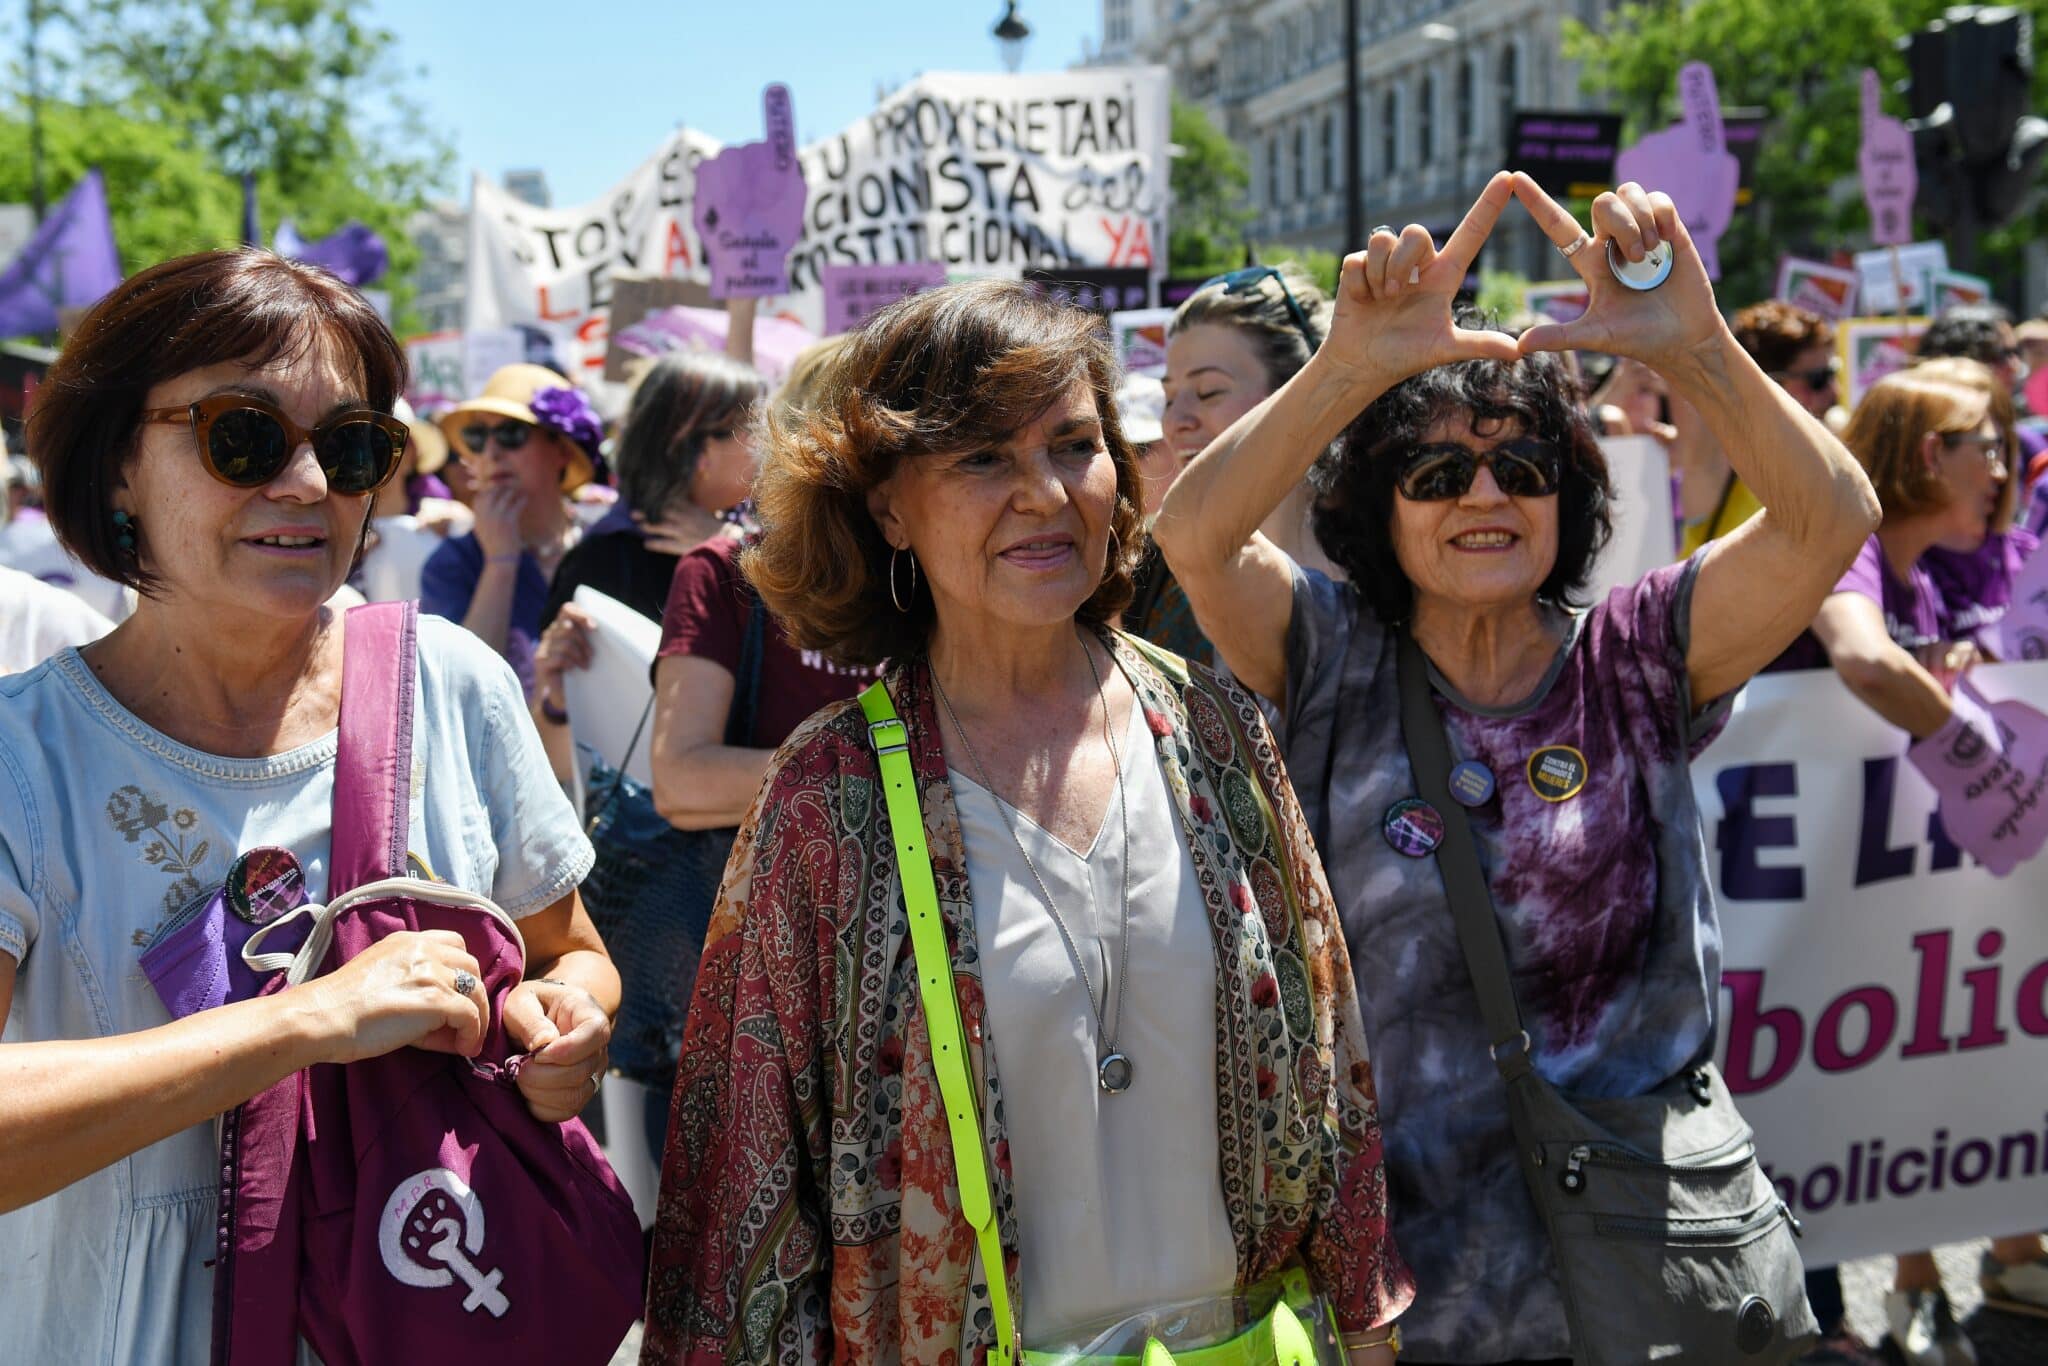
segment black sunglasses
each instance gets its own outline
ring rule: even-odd
[[[1839,367],[1837,361],[1831,360],[1826,365],[1808,370],[1781,372],[1779,378],[1786,380],[1795,380],[1811,390],[1817,391],[1834,387]]]
[[[491,439],[495,438],[500,448],[508,452],[521,449],[526,443],[532,431],[532,424],[507,417],[495,424],[473,423],[461,427],[459,435],[464,445],[471,454],[482,455]]]
[[[1305,311],[1292,293],[1283,273],[1271,265],[1246,267],[1212,277],[1199,286],[1196,292],[1220,284],[1226,294],[1259,293],[1264,280],[1271,278],[1278,283],[1291,319],[1307,343],[1311,354],[1319,348],[1321,340]]]
[[[263,486],[278,476],[301,444],[310,443],[332,492],[354,495],[371,492],[387,481],[396,470],[411,435],[404,421],[368,408],[343,410],[307,430],[271,403],[251,396],[228,393],[212,395],[184,407],[145,410],[140,417],[143,424],[189,424],[207,472],[223,483],[242,488]]]
[[[1480,453],[1457,443],[1437,443],[1416,448],[1404,462],[1396,484],[1399,494],[1410,501],[1444,501],[1462,497],[1469,491],[1481,466],[1488,468],[1502,494],[1513,497],[1544,497],[1558,493],[1563,459],[1556,445],[1533,437],[1522,437]]]

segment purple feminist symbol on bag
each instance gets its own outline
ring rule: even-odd
[[[781,294],[788,289],[786,257],[801,236],[806,196],[805,178],[796,154],[790,96],[786,86],[774,83],[763,92],[767,140],[729,147],[698,166],[693,211],[694,223],[712,275],[711,292],[714,299]]]
[[[400,1183],[386,1203],[380,1222],[379,1249],[386,1267],[402,1284],[425,1289],[448,1287],[460,1282],[467,1292],[462,1307],[467,1312],[483,1309],[501,1319],[512,1305],[501,1289],[503,1271],[484,1272],[471,1259],[482,1254],[485,1228],[482,1202],[465,1182],[448,1168],[429,1168]]]
[[[1714,74],[1706,63],[1693,62],[1680,69],[1679,80],[1683,119],[1667,129],[1648,134],[1617,157],[1614,174],[1617,184],[1632,180],[1651,190],[1669,194],[1695,245],[1709,279],[1720,279],[1717,242],[1732,220],[1740,175],[1739,159],[1727,149]]]
[[[1883,115],[1880,79],[1875,69],[1864,68],[1861,85],[1862,137],[1858,163],[1864,195],[1871,216],[1873,241],[1879,245],[1904,245],[1912,240],[1912,208],[1917,190],[1917,172],[1911,135],[1900,120]]]

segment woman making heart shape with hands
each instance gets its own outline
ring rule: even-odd
[[[1640,1097],[1708,1057],[1714,1036],[1720,942],[1688,763],[1720,728],[1730,695],[1798,635],[1877,522],[1877,499],[1848,451],[1749,360],[1723,322],[1695,247],[1668,197],[1629,183],[1594,200],[1592,234],[1525,176],[1498,174],[1440,250],[1423,227],[1379,231],[1344,263],[1329,338],[1299,374],[1208,446],[1170,492],[1154,533],[1226,665],[1284,712],[1283,755],[1327,863],[1372,1041],[1396,1238],[1417,1274],[1417,1301],[1403,1322],[1411,1359],[1459,1363],[1563,1358],[1572,1352],[1554,1257],[1517,1163],[1508,1107],[1433,854],[1445,825],[1418,794],[1401,724],[1395,648],[1405,632],[1420,645],[1455,763],[1448,790],[1468,810],[1538,1074],[1579,1097]],[[1766,510],[1734,533],[1587,608],[1578,601],[1609,530],[1607,466],[1558,352],[1581,347],[1636,359],[1693,406]],[[1519,200],[1590,288],[1582,318],[1508,335],[1453,304],[1480,247],[1512,200]],[[1314,530],[1349,585],[1301,569],[1256,533],[1260,521],[1330,443],[1342,451],[1320,480]],[[1670,276],[1647,292],[1621,284],[1609,266],[1608,245],[1629,262],[1668,248]]]

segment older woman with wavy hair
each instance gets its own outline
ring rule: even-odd
[[[1719,728],[1730,696],[1799,632],[1875,523],[1876,499],[1847,451],[1743,352],[1718,313],[1706,274],[1669,199],[1629,184],[1594,201],[1595,237],[1524,176],[1499,174],[1441,250],[1422,226],[1373,233],[1368,249],[1345,260],[1329,339],[1303,370],[1206,448],[1170,493],[1154,530],[1224,663],[1286,715],[1281,743],[1331,871],[1387,1106],[1387,1164],[1399,1236],[1419,1281],[1409,1338],[1416,1357],[1459,1364],[1554,1359],[1572,1352],[1556,1258],[1520,1169],[1507,1095],[1488,1050],[1513,1046],[1486,1027],[1430,837],[1448,818],[1417,794],[1438,789],[1465,808],[1525,1029],[1523,1054],[1548,1084],[1586,1098],[1637,1098],[1698,1067],[1712,1054],[1719,981],[1718,927],[1688,764]],[[1654,369],[1698,411],[1765,510],[1731,534],[1586,608],[1582,595],[1607,527],[1608,473],[1556,352],[1574,347],[1631,357]],[[1589,286],[1591,305],[1580,321],[1507,335],[1452,311],[1475,254],[1512,198],[1519,198]],[[1315,527],[1324,550],[1350,573],[1345,586],[1299,566],[1257,532],[1261,522],[1334,440],[1340,457],[1325,467]],[[1397,660],[1412,644],[1455,763],[1421,776],[1405,744]],[[1674,256],[1669,280],[1648,294],[1624,288],[1606,267],[1607,243],[1635,260],[1664,243]]]
[[[737,841],[710,932],[677,1077],[656,1234],[644,1361],[968,1362],[997,1347],[990,1271],[1021,1318],[1008,1348],[1058,1349],[1150,1305],[1209,1300],[1202,1336],[1228,1336],[1302,1285],[1325,1298],[1356,1362],[1390,1360],[1390,1323],[1410,1299],[1407,1273],[1388,1238],[1376,1104],[1342,936],[1295,800],[1252,698],[1209,673],[1112,630],[1139,547],[1138,472],[1114,410],[1115,363],[1094,319],[987,281],[920,294],[875,315],[850,344],[833,402],[805,423],[777,428],[756,495],[765,533],[742,563],[796,644],[850,664],[895,661],[880,684],[902,720],[919,798],[1001,1239],[1001,1266],[978,1265],[934,1059],[946,1039],[923,1007],[904,907],[914,893],[882,795],[881,766],[861,704],[823,709],[784,743]]]

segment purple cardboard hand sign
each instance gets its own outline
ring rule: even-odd
[[[1863,70],[1861,87],[1862,131],[1859,165],[1864,194],[1871,218],[1873,242],[1881,246],[1903,245],[1912,241],[1912,208],[1917,189],[1917,173],[1911,136],[1900,120],[1883,115],[1879,75],[1873,68]]]
[[[1614,173],[1617,184],[1633,180],[1652,191],[1662,191],[1671,197],[1696,246],[1709,279],[1720,279],[1717,242],[1732,220],[1740,174],[1739,160],[1726,147],[1716,82],[1710,66],[1695,61],[1680,69],[1679,80],[1683,117],[1679,124],[1647,135],[1617,156]]]
[[[728,147],[698,166],[693,218],[712,275],[711,292],[713,299],[781,294],[788,289],[786,255],[801,237],[807,187],[796,155],[790,97],[786,86],[774,83],[763,92],[767,140]]]
[[[2048,842],[2048,716],[2016,699],[1987,704],[1964,678],[1952,694],[1952,717],[1941,731],[1910,746],[1909,760],[1939,795],[1939,818],[1951,842],[1976,857],[1997,877],[2006,877]]]
[[[2048,658],[2048,554],[2037,548],[2027,559],[2014,581],[2009,606],[1995,628],[1999,658],[2003,660],[2037,660]]]

